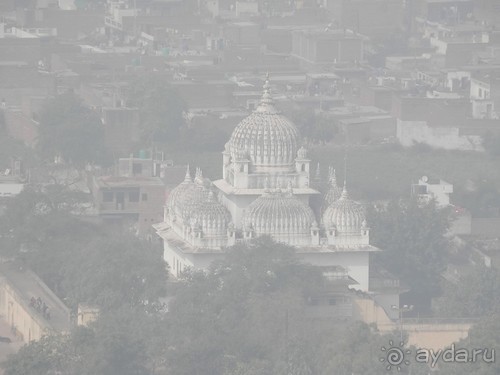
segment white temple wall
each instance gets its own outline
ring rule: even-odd
[[[169,268],[169,272],[175,277],[179,277],[180,273],[187,267],[195,267],[191,260],[186,257],[181,251],[176,249],[174,246],[170,246],[167,240],[164,240],[164,259],[167,263]]]
[[[223,258],[223,253],[184,253],[168,243],[168,241],[164,240],[164,260],[168,263],[169,271],[174,277],[179,277],[181,273],[187,269],[188,267],[196,269],[208,269],[211,263],[215,260]]]
[[[220,198],[220,203],[228,209],[231,215],[235,228],[242,229],[242,219],[245,208],[251,203],[259,197],[259,195],[247,196],[227,196],[221,193]]]

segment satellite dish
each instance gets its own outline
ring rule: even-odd
[[[423,176],[422,179],[422,181],[426,183],[427,181],[428,183],[428,177],[427,176]]]

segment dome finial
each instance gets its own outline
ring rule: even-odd
[[[329,177],[330,183],[333,187],[337,186],[336,171],[333,167],[332,167],[331,166],[330,175],[330,179]]]
[[[270,89],[269,74],[269,70],[266,74],[265,78],[265,82],[263,88],[266,89]]]
[[[188,163],[186,170],[186,172],[184,182],[191,182],[190,167]]]
[[[345,151],[344,160],[344,191],[347,191],[347,150]]]
[[[202,184],[203,182],[203,176],[202,171],[200,167],[197,167],[196,170],[195,177],[194,181],[199,184]]]
[[[269,73],[267,73],[265,82],[263,86],[263,94],[261,99],[261,103],[266,104],[272,104],[273,102],[270,91],[271,86],[270,85],[269,77]]]

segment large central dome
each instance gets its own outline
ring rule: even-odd
[[[265,172],[271,170],[287,170],[293,168],[296,155],[299,136],[299,132],[293,123],[284,116],[275,108],[269,91],[270,87],[269,81],[267,79],[264,88],[264,93],[260,103],[251,115],[241,121],[234,130],[228,144],[230,153],[233,160],[245,158],[251,162],[251,168],[253,172]]]

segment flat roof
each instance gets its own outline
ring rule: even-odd
[[[135,177],[113,176],[102,176],[95,179],[97,185],[101,188],[131,187],[150,186],[164,186],[163,181],[158,177]]]
[[[180,238],[171,228],[168,224],[163,222],[164,223],[154,224],[153,227],[157,233],[163,240],[167,241],[170,246],[180,251],[185,254],[224,254],[225,252],[220,248],[215,249],[193,246]]]

